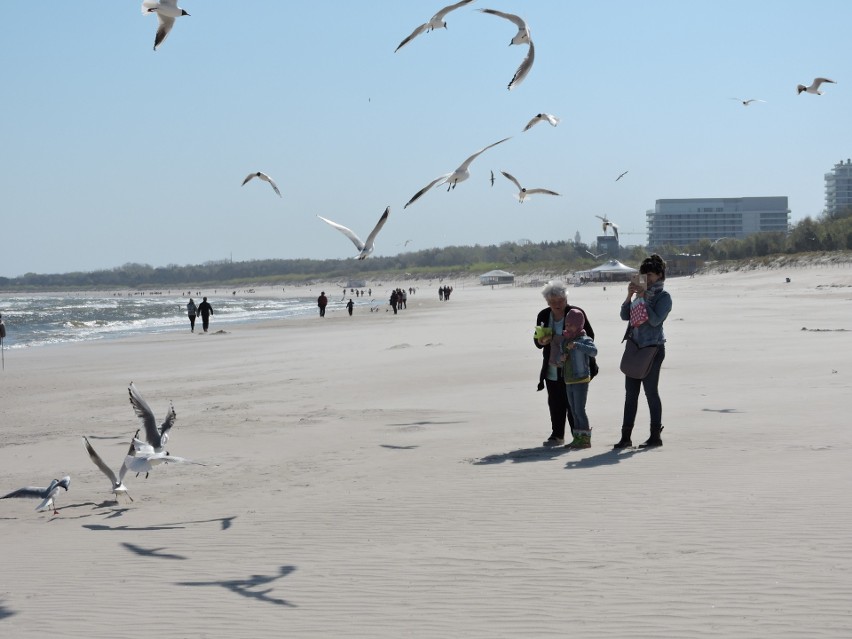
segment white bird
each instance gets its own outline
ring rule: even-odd
[[[171,404],[165,420],[158,429],[153,412],[147,403],[138,391],[132,381],[128,389],[130,402],[137,416],[142,419],[145,432],[145,439],[158,453],[162,451],[166,444],[169,438],[170,431],[176,420],[176,414],[174,408]]]
[[[156,13],[159,21],[159,25],[155,36],[154,51],[158,48],[166,38],[174,25],[175,19],[182,16],[190,16],[187,12],[177,6],[177,0],[144,0],[142,4],[142,13],[145,15],[152,13]]]
[[[110,480],[112,484],[112,490],[117,502],[119,494],[125,494],[132,502],[133,500],[129,494],[127,488],[123,483],[123,479],[128,469],[125,463],[122,464],[117,477],[111,468],[105,464],[105,463],[88,441],[87,437],[83,436],[82,438],[90,458],[93,462]],[[134,449],[132,443],[127,455],[132,455]]]
[[[526,58],[521,63],[512,79],[508,85],[508,90],[510,90],[521,83],[528,74],[532,67],[535,57],[535,50],[533,41],[531,39],[528,44],[529,48]]]
[[[266,174],[260,171],[253,173],[249,174],[243,181],[241,186],[243,186],[252,179],[256,177],[263,181],[268,182],[279,197],[282,197],[279,189],[273,179]]]
[[[359,251],[357,259],[362,260],[366,258],[369,254],[373,252],[375,238],[386,222],[389,216],[390,207],[388,206],[373,229],[364,242],[349,228],[317,215],[318,218],[340,231],[350,239]]]
[[[599,258],[604,256],[608,253],[605,252],[600,254],[595,254],[587,250],[585,252],[591,256],[595,259],[599,259]]]
[[[502,175],[512,182],[519,190],[517,196],[519,203],[523,203],[526,197],[536,194],[545,194],[559,196],[559,193],[547,189],[539,188],[535,188],[529,189],[522,187],[517,179],[506,171],[501,171]]]
[[[525,21],[520,16],[491,9],[479,9],[480,12],[497,16],[510,21],[518,27],[518,32],[512,39],[510,42],[510,46],[515,45],[525,44],[530,42],[530,31]]]
[[[461,1],[443,8],[439,11],[427,22],[419,26],[396,47],[395,52],[404,46],[420,34],[439,28],[448,28],[444,18],[448,13],[456,9],[473,2],[473,0],[461,0]]]
[[[403,207],[406,208],[422,196],[427,191],[437,184],[449,184],[448,189],[455,188],[456,184],[470,178],[469,166],[480,154],[489,149],[510,139],[510,136],[499,141],[489,145],[479,150],[467,158],[455,171],[439,176],[415,194]]]
[[[818,89],[824,83],[837,83],[831,79],[820,77],[816,77],[813,81],[811,85],[807,87],[801,84],[797,85],[797,94],[802,94],[800,93],[805,92],[817,95],[821,95],[824,93]]]
[[[748,106],[752,103],[757,102],[766,102],[765,100],[759,99],[746,99],[744,100],[740,98],[734,97],[730,99],[733,99],[738,101],[744,106]]]
[[[602,228],[605,235],[608,227],[612,229],[616,240],[618,240],[618,225],[608,220],[607,216],[596,216],[598,219],[602,220]]]
[[[615,181],[617,182],[629,172],[629,170],[623,172],[617,177]]]
[[[38,487],[30,486],[19,489],[0,497],[0,499],[15,498],[39,498],[43,500],[35,509],[38,512],[52,508],[54,516],[59,513],[55,506],[55,497],[61,487],[67,491],[71,480],[70,476],[65,476],[61,479],[53,479],[48,487]]]
[[[156,452],[152,446],[135,438],[132,441],[133,453],[126,456],[123,464],[130,471],[137,473],[145,472],[147,477],[149,472],[156,466],[166,463],[184,463],[198,465],[204,465],[204,464],[180,457],[170,455],[168,452]]]
[[[552,114],[544,113],[538,113],[527,123],[523,130],[523,133],[527,131],[537,124],[542,121],[546,121],[550,123],[553,127],[556,127],[560,121],[560,119]]]

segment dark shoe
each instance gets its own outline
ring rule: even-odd
[[[565,446],[566,449],[575,450],[587,449],[591,447],[591,436],[589,433],[585,433],[581,434],[579,433],[574,436],[573,441],[566,445]]]
[[[647,441],[640,445],[640,448],[647,448],[660,447],[664,444],[661,439],[661,432],[664,428],[661,426],[657,428],[652,427],[651,431],[651,435]]]
[[[613,450],[614,449],[618,450],[626,448],[631,448],[633,445],[631,439],[622,437],[620,441],[613,446]]]
[[[547,447],[551,447],[560,446],[564,445],[564,439],[553,436],[550,436],[547,440],[543,442],[543,446]]]

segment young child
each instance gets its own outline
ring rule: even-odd
[[[591,448],[591,430],[586,412],[586,404],[590,378],[590,369],[589,358],[597,356],[597,348],[591,338],[587,336],[584,330],[585,316],[581,310],[572,308],[565,317],[562,348],[565,359],[563,367],[563,371],[568,403],[574,419],[574,439],[564,447],[575,450]]]

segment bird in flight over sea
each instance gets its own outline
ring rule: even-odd
[[[506,171],[501,171],[502,175],[512,182],[518,189],[517,197],[520,203],[523,203],[526,197],[536,194],[545,194],[559,196],[560,194],[551,190],[540,188],[535,188],[529,189],[522,187],[517,179]]]
[[[373,229],[367,237],[366,241],[363,241],[349,228],[317,215],[318,218],[335,228],[341,232],[350,239],[359,251],[357,259],[362,260],[372,253],[374,248],[374,240],[388,219],[390,211],[390,207],[388,206]]]
[[[824,83],[837,83],[833,80],[822,77],[818,77],[813,80],[811,85],[807,87],[801,84],[797,85],[797,93],[800,94],[804,92],[817,95],[821,95],[824,93],[818,89]]]
[[[159,25],[155,37],[154,50],[156,51],[166,38],[174,25],[175,19],[178,17],[190,15],[183,9],[177,7],[177,0],[144,0],[142,4],[142,13],[145,15],[152,13],[156,13],[159,21]]]
[[[158,429],[153,412],[132,381],[128,389],[130,402],[137,416],[142,419],[145,432],[145,440],[157,453],[162,452],[169,439],[170,431],[176,420],[176,414],[174,408],[171,404],[165,420]]]
[[[448,28],[444,18],[449,12],[471,3],[474,0],[462,0],[459,2],[446,6],[439,11],[427,22],[417,27],[409,36],[402,40],[395,50],[395,52],[407,44],[417,36],[425,32],[440,28]]]
[[[618,181],[628,173],[630,171],[624,171],[617,177],[615,181],[617,182]]]
[[[60,487],[67,491],[71,480],[70,476],[65,476],[61,479],[53,479],[47,487],[38,487],[30,486],[24,487],[9,493],[0,498],[0,499],[15,498],[38,498],[43,500],[35,509],[38,512],[53,508],[53,515],[59,514],[54,501]]]
[[[406,208],[413,203],[436,184],[448,184],[448,190],[455,188],[456,184],[470,178],[469,166],[480,154],[489,149],[510,139],[511,136],[487,146],[479,150],[467,158],[455,171],[439,176],[415,194],[403,207]]]
[[[527,131],[537,124],[542,121],[546,121],[550,123],[553,127],[556,127],[560,121],[560,119],[552,114],[544,113],[538,113],[527,123],[523,130],[523,133]]]
[[[119,494],[123,494],[133,501],[128,492],[126,487],[123,483],[123,479],[128,469],[125,463],[122,464],[117,477],[111,468],[105,464],[105,463],[88,441],[87,437],[83,436],[83,441],[90,458],[93,462],[110,480],[112,484],[112,491],[115,496],[117,503]],[[132,442],[127,455],[132,455],[134,450]]]
[[[618,225],[608,219],[606,215],[604,217],[595,215],[598,219],[602,220],[602,228],[605,235],[608,227],[612,228],[614,236],[618,241]]]
[[[765,100],[759,99],[746,99],[744,100],[740,98],[735,97],[731,98],[731,99],[739,101],[743,106],[748,106],[752,103],[757,102],[765,102]]]
[[[531,39],[528,43],[528,52],[526,57],[521,63],[512,79],[508,85],[508,90],[511,90],[522,82],[527,76],[533,65],[535,57],[535,50],[533,41]]]
[[[252,179],[256,177],[263,181],[268,182],[272,188],[279,197],[282,197],[280,192],[276,184],[273,179],[266,174],[259,171],[254,173],[249,174],[244,180],[241,186],[243,186]]]
[[[526,44],[530,42],[530,31],[525,21],[520,17],[514,14],[506,13],[497,10],[489,9],[479,9],[480,12],[497,16],[510,21],[518,27],[518,32],[512,39],[509,46],[514,45]]]

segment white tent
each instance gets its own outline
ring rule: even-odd
[[[479,276],[481,285],[510,284],[514,283],[514,274],[512,274],[502,270],[493,270]]]
[[[638,273],[638,270],[625,265],[617,260],[613,259],[595,268],[584,271],[578,271],[575,275],[580,278],[585,280],[602,281],[624,281],[628,280],[631,274]]]

